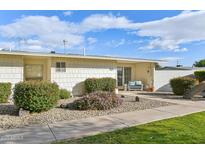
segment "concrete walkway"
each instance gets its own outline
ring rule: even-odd
[[[172,100],[168,99],[168,100],[160,98],[152,98],[149,96],[151,99],[159,100],[168,101],[172,103],[176,103],[176,105],[162,107],[151,109],[129,112],[116,114],[112,115],[89,118],[78,120],[69,121],[65,121],[53,124],[41,125],[36,125],[23,128],[13,129],[8,130],[0,132],[0,143],[47,143],[58,140],[76,138],[92,135],[99,133],[111,131],[122,128],[143,124],[159,120],[175,117],[181,116],[201,111],[205,111],[205,101],[194,101]],[[148,96],[140,96],[148,98]]]

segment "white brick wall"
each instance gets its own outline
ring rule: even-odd
[[[54,59],[52,60],[51,77],[51,81],[53,81],[57,83],[61,88],[65,88],[71,91],[75,95],[79,95],[84,93],[83,89],[83,81],[88,78],[94,77],[99,78],[104,77],[108,77],[117,78],[117,73],[116,64],[115,62],[101,61],[80,60],[68,59],[69,60],[63,59]],[[56,72],[55,68],[56,62],[66,62],[66,72]]]
[[[13,86],[16,82],[17,83],[23,80],[23,61],[21,57],[13,56],[6,56],[0,55],[0,82],[11,82]]]

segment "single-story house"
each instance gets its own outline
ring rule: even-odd
[[[11,82],[13,86],[17,82],[33,79],[31,80],[47,80],[52,82],[56,82],[61,88],[64,88],[70,91],[75,95],[79,95],[84,93],[83,81],[88,78],[92,78],[111,77],[117,79],[117,85],[119,89],[123,88],[123,85],[131,81],[138,80],[142,81],[146,88],[154,88],[154,80],[155,64],[159,62],[158,60],[141,59],[131,58],[110,57],[106,56],[77,55],[73,54],[64,54],[52,52],[50,53],[28,52],[24,51],[14,51],[0,50],[0,82]]]

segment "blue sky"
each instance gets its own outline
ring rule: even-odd
[[[131,57],[153,59],[161,59],[166,60],[169,62],[163,65],[176,65],[176,61],[185,66],[190,66],[197,60],[205,58],[205,12],[201,11],[0,11],[0,48],[10,48],[18,50],[22,50],[48,52],[52,50],[59,52],[64,52],[63,40],[66,40],[65,53],[75,53],[79,54],[83,53],[83,47],[86,51],[86,54],[93,55],[104,55],[124,57]]]

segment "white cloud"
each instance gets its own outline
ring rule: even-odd
[[[185,51],[186,49],[181,47],[182,44],[189,43],[194,41],[198,41],[205,40],[205,33],[204,29],[205,25],[205,11],[197,11],[193,12],[191,11],[187,11],[189,12],[184,12],[178,15],[178,16],[166,18],[160,20],[142,23],[136,24],[136,26],[138,29],[138,35],[141,36],[153,37],[154,39],[150,43],[147,48],[159,48],[168,50],[179,51]]]
[[[43,42],[39,40],[33,39],[30,39],[26,40],[22,40],[22,44],[29,45],[43,45]]]
[[[128,31],[127,34],[130,35],[137,35],[139,33],[136,31]]]
[[[189,10],[185,10],[180,13],[181,15],[184,14],[192,13],[194,11]]]
[[[84,40],[83,34],[87,32],[106,29],[115,28],[127,28],[131,22],[124,17],[118,17],[111,15],[102,15],[96,14],[98,15],[92,15],[86,18],[80,23],[72,23],[68,21],[64,21],[60,20],[57,16],[45,17],[47,16],[24,16],[18,19],[14,22],[10,24],[4,25],[0,25],[0,35],[6,38],[12,39],[14,38],[16,39],[27,40],[25,45],[34,47],[40,46],[43,48],[50,48],[51,50],[54,48],[63,48],[63,40],[67,40],[68,47],[72,48],[72,47],[83,44]],[[88,43],[91,44],[97,41],[95,38],[88,38]],[[30,38],[35,38],[35,41]],[[67,14],[68,16],[68,11]]]
[[[71,11],[67,11],[63,12],[64,16],[70,16],[74,13]]]
[[[178,57],[163,57],[165,58],[161,58],[161,60],[169,61],[173,61],[182,60],[184,58]]]
[[[119,40],[112,40],[106,43],[107,46],[116,48],[125,44],[126,42],[126,40],[125,39],[121,39]]]
[[[126,44],[131,45],[135,44],[133,45],[139,45],[145,42],[145,40],[133,40],[129,39],[131,40],[126,40]]]
[[[205,11],[182,11],[178,16],[170,17],[159,20],[149,22],[139,23],[135,23],[129,20],[125,17],[122,17],[110,15],[92,15],[83,20],[80,26],[84,31],[91,31],[109,29],[116,29],[135,30],[127,33],[131,34],[135,34],[143,37],[150,37],[152,38],[146,47],[141,47],[147,50],[159,49],[178,52],[183,52],[189,50],[181,46],[185,44],[191,42],[205,40],[205,33],[204,29],[205,25]]]
[[[128,34],[135,34],[142,37],[146,37],[150,38],[150,40],[145,47],[141,47],[141,49],[148,50],[156,50],[160,49],[178,52],[179,51],[187,51],[187,48],[182,47],[184,44],[196,41],[205,41],[205,11],[183,11],[182,13],[176,16],[166,18],[159,20],[141,23],[136,23],[130,20],[123,16],[115,16],[111,14],[106,15],[104,14],[95,14],[87,17],[80,22],[74,23],[67,21],[61,20],[56,16],[47,17],[45,16],[23,16],[12,23],[4,25],[0,25],[0,36],[9,39],[13,40],[17,39],[28,40],[21,46],[27,46],[33,48],[40,49],[50,49],[52,50],[56,48],[59,49],[63,48],[63,40],[66,40],[69,48],[80,46],[85,42],[84,34],[88,32],[94,32],[111,29],[118,29],[129,30]],[[118,47],[125,44],[127,42],[123,39],[117,41],[113,41],[107,43],[114,47]],[[92,37],[87,39],[88,43],[94,43],[98,40]],[[63,14],[68,15],[73,13],[67,11]],[[16,44],[12,46],[16,47]]]
[[[0,25],[0,35],[6,38],[12,39],[27,40],[21,44],[21,49],[26,46],[30,49],[48,49],[52,50],[56,48],[63,48],[63,40],[66,40],[69,48],[73,48],[73,47],[82,45],[84,42],[84,33],[88,32],[114,28],[118,29],[119,28],[128,28],[132,23],[124,17],[118,17],[111,15],[102,15],[96,14],[98,15],[92,15],[86,18],[80,23],[73,23],[68,21],[64,21],[60,20],[57,16],[45,17],[47,16],[24,16],[18,19],[14,22],[10,24],[4,25]],[[90,37],[87,40],[89,44],[95,43],[98,39]],[[116,43],[115,47],[119,46],[123,44],[124,40],[120,40],[122,41]],[[17,45],[13,47],[18,48]]]
[[[15,42],[9,42],[3,41],[5,42],[0,42],[0,48],[2,49],[6,49],[15,48],[16,45]]]
[[[164,63],[165,62],[160,63],[160,65],[165,66],[175,66],[179,64],[181,64],[181,62],[182,62],[184,58],[180,57],[164,57],[159,60],[162,60],[167,61]]]
[[[81,29],[86,32],[87,31],[94,31],[108,29],[128,29],[132,27],[132,22],[125,17],[119,17],[109,14],[110,15],[96,14],[94,15],[92,15],[84,19],[80,25]]]
[[[97,39],[93,37],[89,37],[88,39],[87,37],[88,44],[91,45],[97,42]]]
[[[0,32],[2,36],[11,37],[25,37],[39,35],[45,35],[49,33],[63,33],[67,31],[69,32],[72,30],[70,29],[69,28],[69,23],[62,21],[57,17],[55,16],[50,17],[40,16],[29,16],[27,17],[23,17],[19,19],[18,19],[13,23],[6,25],[4,25],[0,26]]]
[[[20,40],[22,41],[14,42],[15,41],[9,42],[0,42],[0,49],[13,50],[22,50],[35,51],[39,51],[46,52],[50,51],[50,49],[45,47],[43,47],[42,42],[40,42],[36,40]]]
[[[12,39],[13,38],[15,38],[23,40],[28,40],[24,43],[28,43],[25,45],[35,47],[37,50],[37,46],[41,46],[42,49],[46,47],[53,49],[54,48],[63,48],[63,40],[67,40],[69,47],[73,47],[73,46],[81,44],[84,40],[84,38],[82,35],[75,33],[74,24],[69,22],[61,21],[58,17],[54,16],[50,17],[40,16],[30,16],[26,17],[23,17],[19,19],[18,19],[13,23],[5,25],[1,25],[0,28],[0,35],[4,37]],[[35,40],[32,39],[34,36]]]
[[[151,50],[159,48],[159,49],[172,51],[179,52],[187,51],[187,49],[185,48],[181,48],[178,43],[179,42],[177,42],[173,40],[167,40],[155,39],[151,41],[150,41],[148,45],[143,49],[147,50],[145,49]]]
[[[38,51],[47,52],[52,51],[48,48],[44,47],[40,45],[22,45],[20,48],[20,50],[24,50],[33,51]]]

